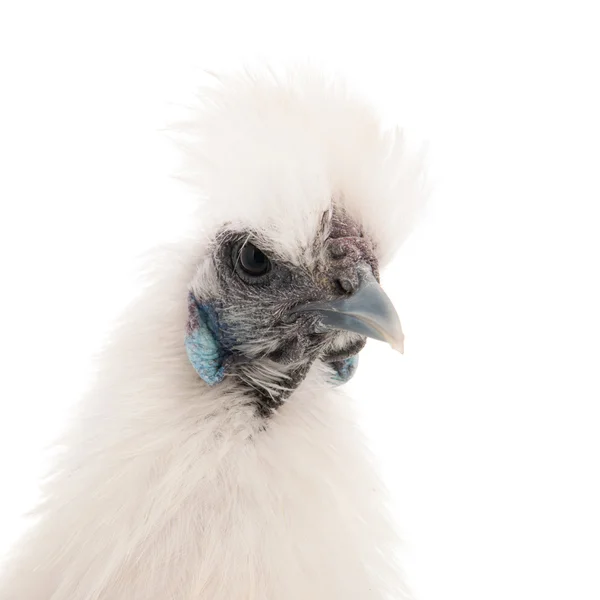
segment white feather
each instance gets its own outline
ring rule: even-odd
[[[14,550],[0,580],[1,600],[361,600],[405,597],[406,592],[395,558],[397,539],[386,512],[386,498],[354,415],[352,400],[328,384],[325,368],[315,363],[307,378],[270,420],[259,419],[230,377],[211,389],[200,380],[186,358],[183,337],[187,317],[186,292],[193,278],[209,287],[214,276],[205,260],[213,232],[226,221],[267,231],[273,244],[292,260],[310,244],[333,197],[339,197],[375,239],[381,260],[386,262],[411,227],[413,209],[421,197],[421,176],[397,138],[381,132],[373,113],[338,84],[330,84],[319,76],[296,70],[283,78],[273,76],[225,78],[205,94],[205,103],[189,127],[187,176],[206,200],[198,209],[198,238],[156,251],[152,258],[151,282],[139,301],[123,314],[99,362],[97,379],[61,443],[62,452],[54,473],[44,486],[36,524]],[[269,380],[269,366],[264,367],[263,380]]]

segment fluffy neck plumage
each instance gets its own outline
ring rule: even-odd
[[[55,473],[44,488],[45,501],[37,512],[39,519],[8,566],[7,578],[0,584],[2,600],[246,600],[342,600],[400,598],[403,588],[392,560],[395,538],[382,506],[382,492],[361,435],[356,429],[350,400],[325,382],[325,368],[316,363],[306,379],[267,425],[231,381],[212,388],[202,384],[188,362],[182,340],[186,317],[184,289],[190,276],[188,260],[176,251],[158,282],[124,316],[101,361],[98,379],[64,441],[65,449]]]

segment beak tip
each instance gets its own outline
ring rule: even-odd
[[[402,339],[398,341],[394,341],[394,342],[390,344],[392,348],[392,349],[397,350],[400,354],[404,354],[404,339]]]

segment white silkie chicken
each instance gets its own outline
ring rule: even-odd
[[[383,131],[373,111],[339,84],[302,69],[283,75],[224,77],[202,93],[204,100],[188,127],[186,174],[200,192],[195,237],[156,252],[151,265],[152,282],[139,300],[125,312],[101,358],[97,382],[82,403],[53,475],[45,485],[37,523],[12,552],[0,580],[0,600],[376,600],[405,597],[405,589],[394,559],[396,538],[385,508],[385,498],[354,416],[352,402],[338,386],[352,375],[367,336],[383,340],[402,350],[403,338],[397,314],[379,285],[379,269],[387,263],[406,236],[423,194],[420,158],[408,156],[398,130]]]

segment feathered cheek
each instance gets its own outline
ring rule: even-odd
[[[220,321],[213,302],[199,301],[191,291],[188,296],[188,318],[184,341],[188,359],[198,375],[208,385],[213,386],[224,380],[227,365],[232,365],[232,353],[228,348],[232,347],[227,341],[223,325]],[[242,344],[246,349],[248,357],[254,354],[256,359],[261,356],[282,364],[302,363],[307,351],[307,340],[302,336],[294,336],[294,342],[282,343],[281,339],[254,340],[251,344]],[[355,355],[344,359],[327,361],[333,371],[331,381],[333,385],[341,385],[353,377],[357,367],[359,356]]]

